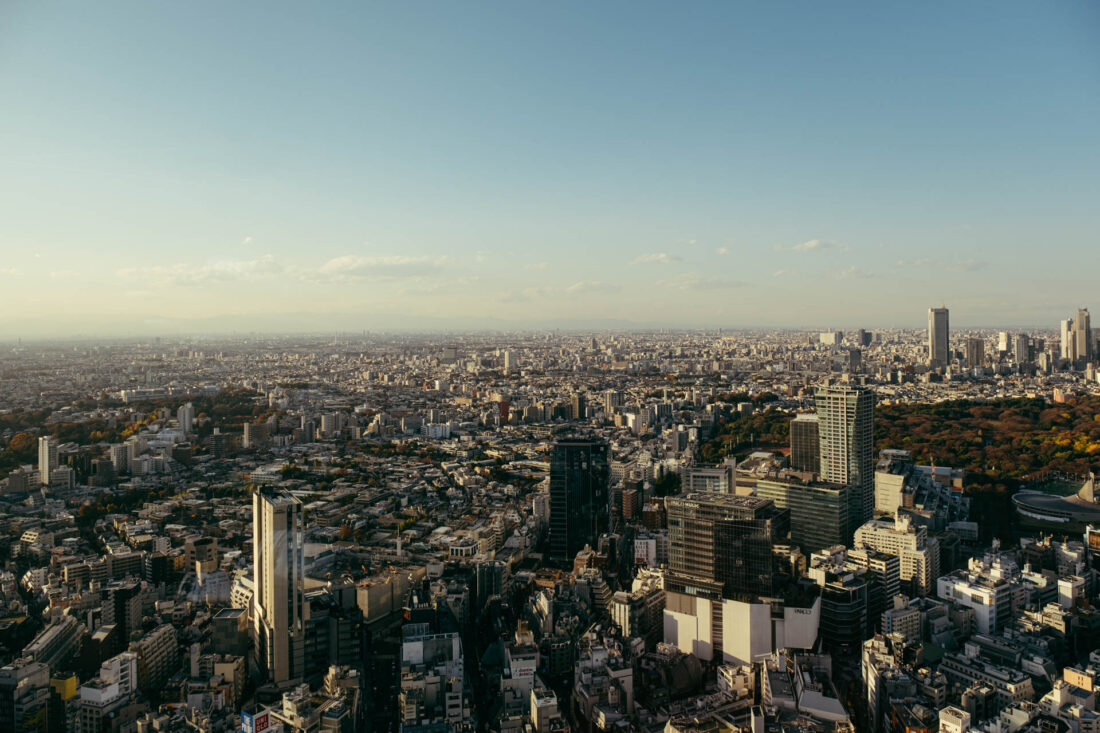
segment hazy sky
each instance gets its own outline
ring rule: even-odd
[[[1100,308],[1100,3],[1092,2],[530,2],[52,2],[0,2],[0,336],[251,328],[375,328],[390,324],[518,325],[603,319],[686,326],[921,326],[930,305],[948,304],[954,325],[1054,325],[1078,305]]]

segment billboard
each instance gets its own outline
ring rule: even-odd
[[[270,727],[271,722],[270,717],[270,709],[264,708],[252,713],[246,711],[242,711],[241,716],[241,729],[243,733],[265,733]]]

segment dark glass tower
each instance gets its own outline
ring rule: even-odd
[[[608,444],[600,439],[567,438],[557,441],[552,450],[550,465],[550,559],[558,563],[569,563],[586,544],[596,548],[599,536],[609,528],[609,491],[610,465]]]
[[[789,513],[778,509],[772,501],[757,497],[728,495],[709,491],[667,498],[670,552],[669,567],[670,587],[703,587],[694,580],[719,584],[722,598],[738,598],[770,595],[774,591],[775,571],[772,550],[774,542],[785,537],[789,528]]]
[[[816,474],[820,473],[820,452],[819,419],[818,415],[813,413],[804,413],[796,416],[790,423],[790,445],[791,449],[790,462],[792,468],[799,471],[806,471]]]

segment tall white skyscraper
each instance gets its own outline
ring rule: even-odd
[[[1073,325],[1073,340],[1075,347],[1075,360],[1090,363],[1095,359],[1093,337],[1091,327],[1089,310],[1085,309],[1077,309]]]
[[[269,681],[278,684],[301,678],[304,673],[304,627],[308,614],[304,601],[304,571],[303,558],[304,528],[301,502],[289,492],[262,486],[253,491],[253,543],[255,592],[253,598],[252,619],[259,665],[266,671]]]
[[[177,409],[177,419],[181,430],[185,435],[191,432],[195,416],[195,411],[192,403],[188,402]]]
[[[950,361],[949,342],[949,310],[945,307],[928,309],[928,357],[930,366],[937,367],[943,367],[948,366]]]
[[[823,481],[857,487],[861,490],[850,492],[853,499],[850,510],[857,520],[850,525],[855,527],[871,518],[874,506],[874,483],[873,422],[875,395],[873,391],[864,386],[836,385],[818,389],[815,398],[819,420],[820,458],[820,475]]]
[[[50,482],[50,472],[59,465],[58,452],[58,445],[56,439],[49,436],[44,436],[39,438],[38,443],[38,464],[41,483],[47,486]]]
[[[1061,358],[1071,361],[1075,359],[1075,344],[1073,334],[1073,319],[1067,319],[1060,322],[1060,352]]]

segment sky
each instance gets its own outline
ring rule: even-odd
[[[249,331],[621,326],[765,328],[922,327],[930,306],[948,305],[953,326],[1055,326],[1078,307],[1100,308],[1100,4],[1093,2],[576,2],[68,2],[0,0],[0,337]]]

